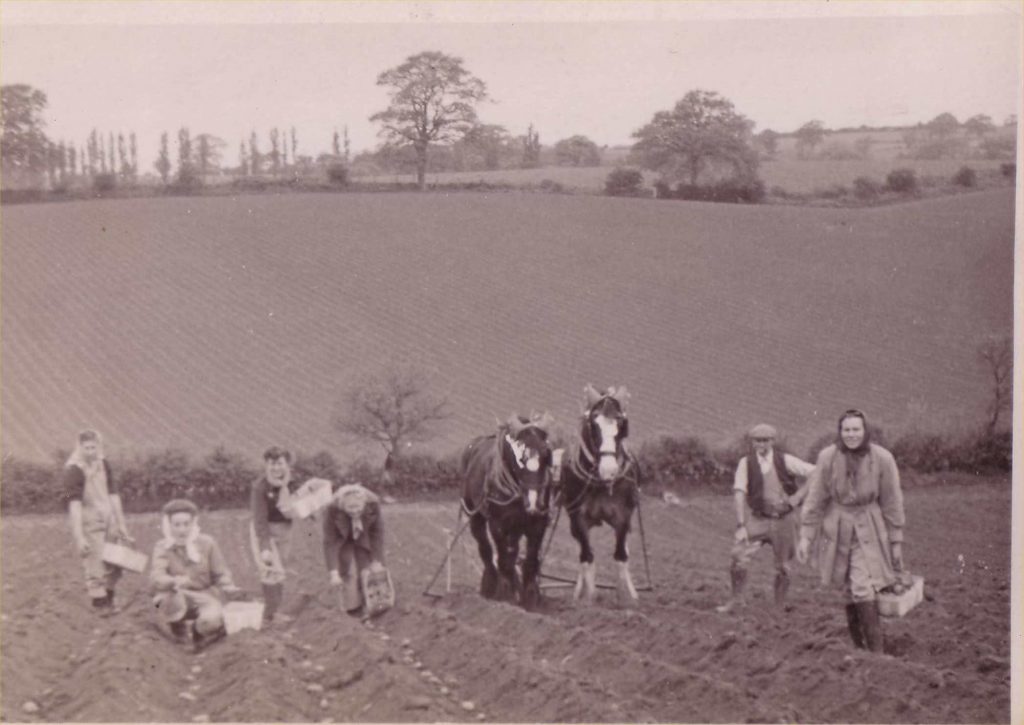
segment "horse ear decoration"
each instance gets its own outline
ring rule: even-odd
[[[547,433],[554,422],[553,418],[547,410],[542,413],[535,413],[531,415],[531,424],[536,427]]]
[[[592,384],[588,383],[584,389],[586,403],[586,407],[589,408],[597,403],[603,396]]]
[[[608,395],[617,401],[624,410],[631,396],[624,385],[617,388],[611,387],[609,388]]]

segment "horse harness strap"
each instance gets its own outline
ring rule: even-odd
[[[597,459],[588,449],[581,437],[575,444],[568,464],[573,474],[584,483],[584,487],[574,501],[564,504],[566,511],[571,514],[579,509],[588,491],[595,485],[604,484],[611,490],[621,481],[629,479],[634,488],[638,488],[639,482],[635,472],[635,462],[633,456],[625,451],[623,457],[624,461],[619,475],[615,478],[608,482],[602,482],[596,472],[596,463]],[[585,467],[584,461],[591,465]]]

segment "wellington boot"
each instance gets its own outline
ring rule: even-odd
[[[881,620],[876,601],[856,602],[857,612],[867,649],[880,654],[883,650],[883,638]]]
[[[865,644],[864,635],[861,626],[857,605],[854,603],[848,603],[845,608],[848,627],[852,642],[856,648],[865,649]]]

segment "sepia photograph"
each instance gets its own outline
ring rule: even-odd
[[[1024,508],[1015,471],[1015,300],[1024,6],[1016,0],[729,0],[371,1],[0,0],[0,721],[26,723],[390,722],[399,723],[1021,723],[1021,595]]]

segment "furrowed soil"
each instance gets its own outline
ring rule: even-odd
[[[638,443],[663,435],[697,435],[714,445],[733,442],[755,420],[772,420],[798,451],[833,428],[835,413],[856,404],[887,432],[918,427],[942,431],[979,424],[991,395],[990,372],[977,360],[977,345],[987,334],[1008,335],[1012,327],[1014,208],[1012,188],[868,209],[819,209],[524,194],[315,194],[111,200],[4,207],[2,264],[3,454],[47,462],[83,427],[99,429],[114,457],[169,447],[204,456],[219,444],[255,458],[272,442],[308,453],[338,448],[331,415],[346,389],[366,373],[378,373],[393,353],[414,360],[432,377],[432,392],[448,396],[452,417],[436,430],[435,453],[448,454],[515,412],[549,409],[561,427],[573,425],[584,384],[627,386],[631,392],[632,440]]]
[[[573,606],[568,589],[547,589],[543,610],[531,614],[511,604],[485,601],[476,592],[480,566],[468,532],[455,543],[450,571],[441,566],[433,598],[420,594],[442,562],[446,543],[456,527],[456,504],[401,503],[385,507],[388,559],[398,590],[398,605],[367,625],[340,612],[326,584],[318,529],[310,522],[297,522],[285,610],[297,616],[293,622],[262,631],[242,631],[195,655],[161,638],[151,625],[145,576],[126,574],[117,592],[125,610],[112,618],[98,618],[89,608],[65,518],[50,515],[3,518],[2,664],[4,721],[384,721],[863,722],[1009,722],[1010,480],[994,479],[963,486],[940,482],[906,489],[908,567],[926,578],[926,601],[902,619],[884,621],[886,654],[871,654],[851,647],[839,594],[820,589],[811,570],[797,565],[787,612],[771,606],[771,554],[760,552],[751,571],[751,604],[739,612],[720,614],[713,608],[725,601],[732,515],[729,497],[699,496],[672,505],[644,496],[642,510],[650,581],[637,528],[631,536],[631,568],[638,587],[653,582],[634,609],[621,607],[614,589],[601,589],[593,607]],[[247,549],[247,515],[239,510],[204,514],[201,527],[218,539],[241,587],[259,592]],[[573,579],[576,548],[561,520],[544,563],[545,574]],[[595,529],[599,584],[613,581],[610,531]],[[156,515],[138,515],[128,522],[143,551],[150,552],[158,531]]]

